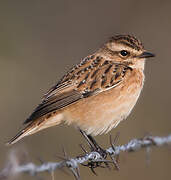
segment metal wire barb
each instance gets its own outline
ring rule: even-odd
[[[7,164],[4,167],[0,172],[0,180],[9,178],[9,177],[17,175],[21,173],[27,173],[33,176],[39,173],[47,171],[52,173],[53,172],[57,169],[61,169],[65,167],[67,167],[72,172],[76,179],[76,180],[80,180],[80,176],[79,165],[90,162],[88,163],[99,163],[99,167],[107,167],[107,165],[105,166],[101,166],[101,163],[110,163],[110,161],[104,160],[98,152],[90,152],[88,153],[82,146],[83,152],[85,154],[76,157],[74,158],[69,158],[64,150],[64,156],[62,161],[58,162],[42,162],[41,165],[37,165],[31,162],[24,164],[20,164],[15,153],[11,153],[8,158]],[[111,147],[107,148],[106,151],[111,158],[111,159],[116,161],[115,158],[119,156],[121,152],[134,152],[139,150],[143,148],[148,148],[154,146],[158,147],[171,144],[171,134],[169,135],[164,137],[154,136],[147,136],[143,138],[130,140],[127,144],[123,145],[120,145],[116,146],[112,141],[110,137],[110,141]],[[119,168],[115,162],[113,161],[117,170]]]

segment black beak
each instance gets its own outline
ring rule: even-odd
[[[152,53],[145,51],[140,55],[137,57],[142,58],[147,58],[154,57],[156,56]]]

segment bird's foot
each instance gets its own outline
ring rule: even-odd
[[[88,167],[89,167],[94,174],[97,175],[94,169],[98,167],[105,168],[109,168],[109,163],[111,163],[111,161],[106,160],[108,154],[105,149],[104,149],[100,147],[92,136],[88,135],[84,132],[80,130],[81,133],[87,141],[89,145],[91,152],[95,152],[99,153],[100,157],[99,159],[95,161],[96,160],[91,160],[86,164],[81,164]],[[83,152],[88,153],[83,147],[81,144],[81,147],[83,151]]]
[[[87,141],[90,148],[91,152],[95,152],[99,153],[100,157],[99,159],[95,161],[96,160],[91,160],[86,164],[81,164],[88,167],[89,167],[94,174],[97,175],[95,171],[95,168],[99,167],[104,168],[108,167],[106,168],[110,169],[109,163],[110,164],[111,162],[114,166],[116,170],[119,170],[119,167],[118,162],[119,156],[116,156],[116,157],[106,151],[105,149],[101,148],[95,140],[91,135],[87,135],[85,132],[80,130],[81,133]],[[116,136],[113,141],[110,135],[110,143],[113,150],[115,151],[115,146],[117,139],[118,141],[119,134],[118,132]],[[84,153],[88,153],[82,145],[81,146],[81,147]],[[111,159],[110,161],[108,160],[107,159],[108,154]]]
[[[107,158],[107,154],[108,154],[105,149],[101,148],[95,140],[91,135],[87,135],[85,132],[80,130],[81,133],[87,141],[90,148],[91,152],[98,152],[104,160],[105,159]]]

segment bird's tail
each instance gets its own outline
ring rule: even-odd
[[[47,119],[45,118],[36,119],[38,120],[32,122],[29,124],[24,128],[15,135],[17,136],[14,136],[11,140],[6,143],[6,145],[11,145],[22,139],[24,137],[35,133],[46,128],[57,125],[61,123],[63,115],[59,114],[57,116],[53,118],[53,117]]]
[[[15,143],[24,137],[33,133],[34,128],[35,129],[33,124],[30,124],[28,125],[23,129],[19,131],[16,135],[17,136],[14,136],[11,140],[6,143],[6,145],[11,145]]]

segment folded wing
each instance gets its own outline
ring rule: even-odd
[[[121,83],[126,73],[130,68],[123,64],[115,63],[113,61],[105,60],[104,58],[100,57],[89,56],[82,61],[68,72],[61,80],[58,84],[51,88],[48,92],[44,97],[42,102],[34,111],[31,115],[24,123],[25,124],[32,122],[37,119],[47,114],[60,109],[67,107],[67,106],[79,101],[83,98],[87,98],[91,96],[114,87]]]

